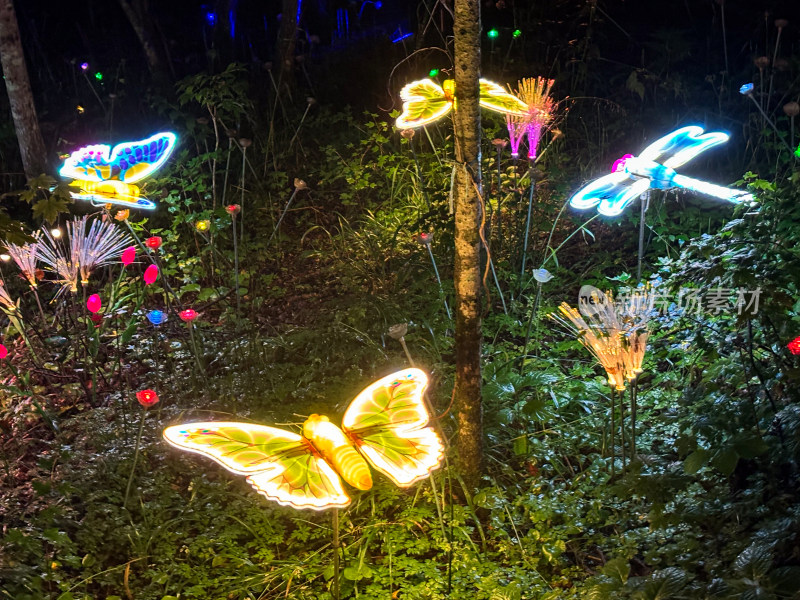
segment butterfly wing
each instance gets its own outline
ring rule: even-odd
[[[671,169],[675,169],[688,162],[701,153],[710,148],[726,142],[729,138],[728,134],[721,132],[711,132],[704,134],[702,128],[698,126],[688,126],[674,131],[652,143],[640,154],[639,158],[655,161]]]
[[[348,408],[344,416],[342,428],[372,465],[399,486],[406,487],[427,476],[438,466],[443,456],[443,447],[439,438],[432,428],[426,427],[429,417],[423,401],[423,394],[427,384],[427,377],[422,370],[411,368],[389,375],[374,383],[360,393]]]
[[[108,145],[89,145],[78,150],[69,156],[59,171],[60,176],[86,181],[96,182],[116,180],[133,183],[149,175],[160,167],[168,158],[174,149],[177,139],[174,133],[166,132],[157,134],[145,140],[120,144],[114,147],[113,152]]]
[[[330,507],[345,507],[350,501],[337,474],[302,436],[275,428],[253,424],[230,422],[200,422],[169,427],[163,433],[165,440],[173,446],[211,458],[232,472],[247,476],[247,481],[258,491],[268,498],[286,506],[319,510]]]
[[[402,114],[396,119],[396,127],[402,129],[419,127],[430,123],[447,114],[453,106],[453,102],[446,97],[443,89],[429,78],[412,82],[403,87],[400,93],[400,97],[404,101]]]
[[[609,174],[592,181],[573,195],[569,202],[571,206],[579,210],[584,210],[598,205],[598,213],[610,217],[619,215],[629,203],[646,191],[650,185],[650,180],[646,178],[638,179],[633,179],[623,171]]]
[[[506,114],[519,115],[523,115],[527,113],[528,108],[527,104],[495,83],[481,78],[480,83],[480,105],[485,108],[498,112]]]

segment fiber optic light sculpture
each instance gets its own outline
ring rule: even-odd
[[[600,214],[610,217],[619,216],[632,201],[650,189],[666,189],[681,188],[708,195],[736,204],[755,200],[752,195],[744,191],[724,187],[679,174],[675,170],[710,148],[725,143],[729,138],[728,134],[721,132],[704,133],[700,126],[689,126],[674,131],[651,144],[638,156],[627,155],[613,164],[614,172],[593,181],[578,191],[570,200],[570,205],[579,210],[584,210],[597,206]]]
[[[400,129],[417,128],[431,123],[446,115],[456,107],[455,84],[454,80],[445,80],[441,86],[429,79],[422,79],[410,83],[403,87],[399,94],[403,102],[403,111],[396,121],[396,127]],[[500,85],[481,78],[479,102],[482,107],[497,112],[522,116],[526,114],[528,107],[523,101],[508,92]]]
[[[133,184],[150,175],[163,165],[174,150],[177,138],[172,132],[162,132],[141,141],[118,144],[112,150],[110,146],[102,144],[86,146],[72,153],[58,172],[61,176],[74,179],[69,185],[78,186],[79,190],[70,192],[71,196],[76,199],[105,204],[113,204],[150,210],[155,209],[155,203],[141,196],[139,187]]]
[[[519,148],[523,138],[527,136],[528,142],[528,160],[535,160],[539,141],[543,132],[552,124],[552,119],[555,108],[555,102],[549,94],[555,80],[539,77],[522,79],[519,83],[517,95],[527,108],[523,114],[514,113],[506,114],[506,119],[509,136],[512,157],[517,158],[519,154]]]
[[[341,479],[357,489],[366,490],[372,488],[372,477],[367,462],[401,487],[407,487],[428,476],[442,462],[443,446],[435,431],[427,425],[430,418],[422,401],[428,378],[422,370],[411,368],[384,377],[363,390],[346,410],[341,428],[335,426],[326,416],[312,415],[304,422],[302,435],[263,425],[231,422],[201,422],[168,427],[163,434],[167,442],[181,449],[201,454],[213,459],[232,472],[247,476],[247,482],[267,498],[285,506],[318,510],[348,506],[350,501]]]

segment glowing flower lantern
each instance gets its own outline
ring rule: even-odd
[[[130,246],[124,250],[121,255],[121,261],[124,266],[128,266],[133,263],[136,257],[136,246]]]
[[[210,228],[211,224],[209,220],[200,220],[196,222],[195,227],[197,231],[203,233],[207,232]]]
[[[429,78],[409,83],[401,89],[400,96],[403,101],[403,111],[396,121],[396,127],[401,130],[423,126],[433,122],[446,115],[454,108],[456,103],[455,90],[455,81],[446,79],[441,86]],[[479,102],[482,107],[505,114],[524,115],[528,109],[524,102],[508,92],[499,85],[481,78]]]
[[[555,102],[549,94],[555,80],[539,77],[522,79],[518,85],[517,97],[526,105],[527,109],[523,114],[513,113],[506,115],[506,119],[511,147],[511,155],[516,158],[519,154],[519,149],[522,139],[527,136],[528,144],[528,160],[535,160],[538,146],[542,133],[552,122]]]
[[[177,139],[174,133],[163,132],[141,141],[118,144],[113,149],[108,145],[100,144],[85,146],[72,153],[65,161],[59,172],[62,177],[68,177],[74,180],[69,184],[80,187],[77,192],[70,192],[73,198],[103,204],[115,204],[133,208],[154,209],[155,203],[141,196],[139,187],[133,184],[150,175],[161,167],[173,152]],[[95,78],[102,79],[102,74],[97,73]]]
[[[194,310],[190,308],[179,312],[179,318],[185,322],[190,323],[196,319],[200,315]]]
[[[666,190],[676,188],[681,188],[708,195],[737,204],[754,200],[753,196],[746,192],[716,185],[679,174],[675,170],[708,149],[726,142],[729,138],[728,134],[721,132],[703,133],[703,128],[696,126],[689,126],[674,131],[651,144],[638,156],[624,157],[614,163],[614,172],[593,181],[578,191],[569,201],[572,207],[582,211],[597,205],[599,214],[611,217],[618,216],[634,200],[650,189]]]
[[[238,204],[230,204],[232,205],[227,205],[225,208],[226,212],[233,217],[237,216],[241,211],[241,206]]]
[[[143,275],[143,279],[146,285],[149,285],[155,282],[158,277],[159,272],[157,266],[151,263],[146,269]]]
[[[166,315],[163,311],[154,309],[150,311],[146,314],[147,319],[155,326],[159,326],[166,321]]]
[[[8,355],[8,350],[6,346],[2,344],[0,344],[0,359],[5,359]]]
[[[162,238],[158,236],[151,236],[146,240],[145,244],[148,248],[156,250],[160,248],[162,244]]]
[[[102,304],[101,297],[97,294],[93,294],[88,297],[87,302],[87,308],[89,312],[93,313],[97,313],[101,310]]]
[[[800,355],[800,337],[798,337],[793,340],[787,344],[787,347],[793,355]]]
[[[267,498],[285,506],[317,510],[347,506],[351,500],[343,486],[342,479],[356,489],[369,490],[373,484],[369,465],[403,488],[429,476],[439,465],[443,457],[443,445],[435,431],[427,426],[429,419],[423,399],[428,377],[422,370],[411,368],[384,377],[361,392],[346,410],[341,428],[331,423],[328,417],[314,414],[304,422],[302,435],[263,425],[232,422],[199,422],[168,427],[163,433],[165,440],[177,448],[207,456],[234,473],[247,476],[247,482]]]
[[[154,405],[159,402],[159,398],[156,392],[151,389],[144,389],[136,392],[136,397],[138,401],[144,408],[148,408]]]
[[[128,219],[130,214],[130,210],[128,209],[124,209],[116,212],[114,219],[118,221],[123,222]]]

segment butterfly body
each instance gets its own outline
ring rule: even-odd
[[[312,415],[303,423],[303,435],[257,424],[229,422],[204,422],[173,426],[164,430],[164,439],[176,447],[211,458],[232,472],[247,476],[247,481],[259,492],[282,505],[319,510],[326,508],[347,506],[350,501],[340,479],[359,489],[366,490],[373,486],[368,463],[403,488],[427,476],[438,466],[443,454],[443,446],[436,433],[427,424],[429,418],[421,397],[428,381],[425,373],[417,369],[406,369],[383,378],[362,391],[346,410],[341,429],[324,416]]]
[[[75,179],[71,184],[81,187],[78,192],[71,192],[72,198],[148,209],[155,208],[155,203],[140,197],[139,188],[132,184],[154,173],[169,157],[174,149],[177,139],[174,133],[166,132],[157,134],[141,141],[118,144],[112,149],[109,145],[99,144],[86,146],[72,153],[65,161],[59,172],[61,176]]]
[[[745,202],[753,199],[752,195],[743,191],[716,185],[677,173],[676,169],[707,150],[727,141],[729,136],[722,132],[703,133],[703,128],[696,126],[689,126],[674,131],[651,144],[638,156],[627,155],[614,163],[612,173],[594,180],[575,193],[570,200],[570,205],[577,209],[582,210],[596,206],[600,214],[612,217],[621,214],[632,201],[650,189],[662,189],[684,188],[735,203]]]

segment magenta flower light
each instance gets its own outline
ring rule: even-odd
[[[87,308],[89,312],[93,313],[97,313],[101,310],[102,304],[101,297],[97,294],[93,294],[87,298]]]
[[[146,285],[149,285],[155,282],[158,277],[159,271],[156,265],[152,264],[148,266],[143,275],[143,278]]]

